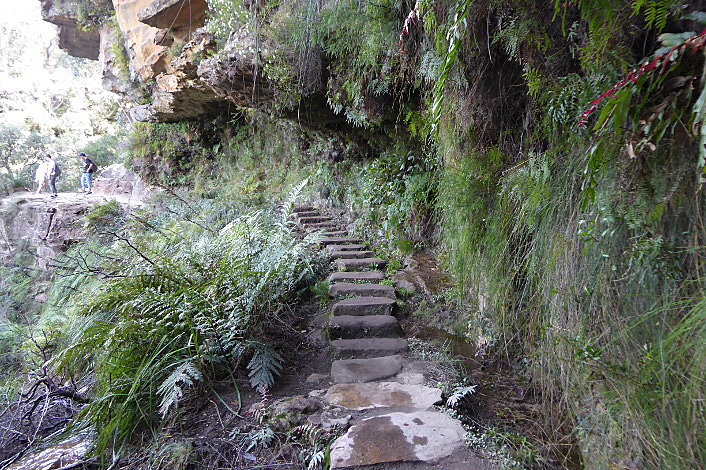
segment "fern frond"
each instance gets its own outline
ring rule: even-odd
[[[181,364],[171,372],[158,388],[158,392],[161,397],[159,411],[163,418],[172,406],[176,406],[178,402],[182,397],[185,389],[192,386],[203,378],[201,373],[191,362],[186,362]]]
[[[456,408],[462,400],[466,397],[471,395],[475,393],[477,385],[470,385],[472,386],[459,387],[454,390],[447,400],[446,405],[451,408]]]
[[[269,346],[258,344],[254,349],[253,356],[248,365],[250,384],[261,393],[265,392],[274,385],[275,376],[279,375],[283,368],[283,360],[281,356]]]

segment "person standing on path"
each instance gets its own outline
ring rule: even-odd
[[[61,171],[53,158],[50,154],[47,154],[46,159],[49,188],[51,192],[51,197],[54,198],[58,197],[56,186],[56,178],[60,175]]]
[[[82,160],[81,190],[81,192],[88,194],[92,194],[92,174],[96,169],[96,165],[83,152],[78,155]]]
[[[35,173],[35,181],[38,185],[36,192],[36,194],[40,194],[47,182],[49,177],[49,163],[47,160],[46,156],[42,157]]]

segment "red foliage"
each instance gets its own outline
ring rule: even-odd
[[[597,108],[600,103],[606,99],[611,98],[620,90],[637,82],[637,79],[648,72],[657,71],[661,73],[665,72],[671,58],[675,52],[680,53],[690,48],[692,54],[706,46],[706,28],[700,33],[691,36],[682,43],[673,47],[666,52],[662,54],[655,56],[652,60],[642,63],[639,68],[634,69],[625,77],[597,98],[589,103],[589,107],[580,117],[578,125],[581,127],[585,126],[590,116]]]

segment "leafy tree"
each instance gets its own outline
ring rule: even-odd
[[[28,170],[31,165],[35,164],[40,155],[45,149],[48,138],[35,131],[26,132],[17,126],[9,125],[3,125],[0,128],[0,165],[6,176],[14,186],[21,179],[20,176]]]

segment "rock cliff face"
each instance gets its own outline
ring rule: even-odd
[[[97,60],[99,55],[100,41],[100,34],[98,30],[91,30],[87,31],[79,28],[77,5],[75,1],[65,0],[40,0],[42,7],[42,18],[46,21],[59,26],[59,47],[63,50],[67,51],[72,56]]]
[[[85,195],[74,193],[60,193],[58,198],[52,200],[47,194],[17,193],[0,200],[0,264],[11,261],[17,252],[30,247],[36,253],[38,267],[44,270],[50,267],[52,260],[77,241],[85,240],[87,236],[81,219],[94,205],[111,200],[115,200],[126,208],[140,205],[151,189],[135,174],[121,165],[114,165],[104,169],[94,183],[94,195]]]
[[[140,96],[134,85],[138,81],[151,96],[151,103],[132,106],[130,114],[136,121],[169,122],[186,120],[217,111],[227,103],[251,107],[274,101],[274,90],[262,74],[263,57],[258,57],[256,39],[247,32],[234,31],[223,50],[215,57],[215,39],[203,29],[208,7],[207,0],[112,0],[119,31],[107,25],[96,31],[83,32],[78,29],[76,5],[68,0],[41,0],[43,7],[43,19],[62,25],[61,33],[67,42],[72,34],[84,39],[67,49],[71,55],[100,59],[104,88],[123,96],[127,102],[136,103]],[[121,70],[113,51],[124,46],[129,58],[129,78],[126,70]],[[275,50],[274,45],[266,46],[259,44],[260,50]]]

